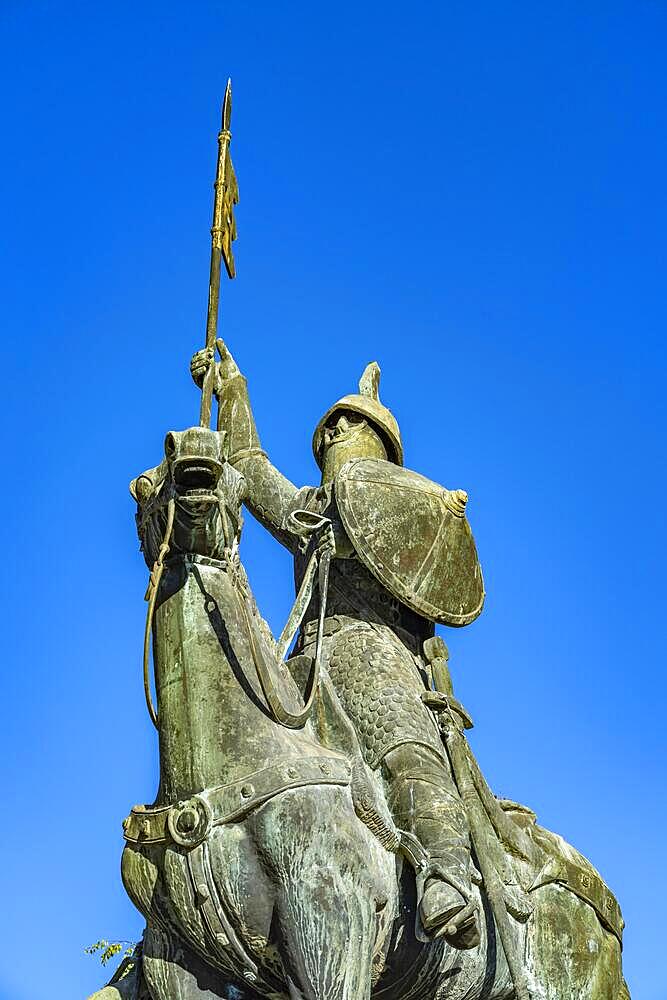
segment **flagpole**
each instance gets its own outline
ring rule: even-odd
[[[210,427],[216,363],[215,359],[220,293],[221,263],[223,259],[230,279],[235,277],[235,266],[231,244],[236,237],[236,228],[233,213],[233,206],[238,203],[238,187],[230,155],[232,97],[231,80],[228,80],[223,101],[221,130],[218,135],[218,153],[214,197],[210,269],[205,348],[209,354],[209,363],[203,380],[199,422],[202,427]]]

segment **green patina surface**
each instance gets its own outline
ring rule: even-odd
[[[139,535],[150,574],[144,662],[147,702],[159,736],[160,780],[154,803],[134,807],[124,824],[123,881],[147,923],[139,949],[94,1000],[252,1000],[258,996],[331,1000],[502,1000],[627,1000],[621,969],[622,918],[617,902],[591,864],[557,835],[541,828],[526,807],[497,799],[483,777],[465,736],[473,721],[455,697],[446,645],[434,626],[465,627],[483,610],[484,584],[462,489],[447,489],[406,468],[398,423],[379,397],[380,368],[373,362],[363,371],[358,389],[327,408],[312,437],[321,482],[297,488],[274,466],[261,446],[245,379],[216,331],[221,261],[232,277],[236,180],[229,155],[231,90],[228,86],[219,141],[206,348],[194,356],[190,371],[203,392],[199,426],[167,434],[161,462],[131,481]],[[283,636],[275,640],[254,601],[240,556],[243,506],[293,555],[297,597]],[[216,429],[209,428],[213,400],[218,404]],[[152,668],[157,700],[149,693]]]

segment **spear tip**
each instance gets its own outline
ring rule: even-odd
[[[231,78],[228,78],[225,90],[222,109],[222,128],[225,130],[229,130],[231,122],[232,102],[232,85]]]

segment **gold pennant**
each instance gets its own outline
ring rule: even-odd
[[[215,184],[214,215],[211,231],[213,247],[220,250],[230,279],[235,277],[235,265],[232,245],[237,236],[236,222],[234,216],[234,205],[238,204],[239,198],[238,184],[230,154],[231,133],[230,129],[232,106],[231,80],[228,80],[223,103],[222,116],[222,126],[218,136],[218,158]]]

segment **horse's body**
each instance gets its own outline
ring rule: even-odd
[[[176,508],[168,560],[160,584],[154,626],[154,661],[159,710],[160,786],[154,807],[135,807],[127,824],[122,876],[128,892],[148,921],[139,960],[130,974],[97,995],[102,1000],[250,1000],[259,996],[311,1000],[432,1000],[499,1000],[516,996],[487,895],[475,886],[482,942],[472,950],[460,952],[441,940],[424,942],[415,933],[415,875],[398,852],[399,837],[384,803],[381,779],[363,764],[353,732],[325,675],[313,717],[298,731],[277,724],[267,709],[255,668],[257,656],[273,657],[272,639],[257,612],[237,555],[243,482],[227,465],[206,489],[193,492],[174,479],[172,465],[163,465],[134,490],[141,501],[140,531],[149,564],[154,561],[166,527],[168,501]],[[506,861],[521,894],[538,878],[527,911],[509,922],[517,951],[524,957],[535,999],[556,1000],[622,1000],[619,944],[584,894],[575,895],[562,877],[540,876],[525,857]],[[571,870],[597,877],[586,861],[552,837],[547,846],[555,859],[570,852]],[[297,688],[287,671],[275,675],[282,699],[294,702]],[[506,814],[536,831],[526,810]]]

